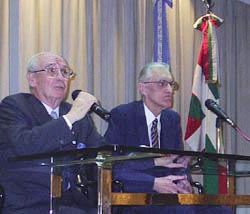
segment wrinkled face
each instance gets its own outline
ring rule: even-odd
[[[63,76],[60,71],[61,68],[67,67],[67,65],[65,61],[61,58],[56,56],[44,56],[39,58],[39,61],[36,67],[33,71],[37,71],[41,70],[42,71],[36,73],[28,72],[27,76],[32,92],[38,99],[47,104],[53,108],[58,106],[60,103],[65,97],[67,93],[68,87],[68,81],[70,80],[64,77]],[[44,69],[53,67],[56,71],[57,70],[56,74],[52,75],[45,71],[42,70]]]
[[[160,112],[162,110],[166,108],[170,108],[172,105],[173,90],[171,84],[173,84],[173,79],[171,74],[169,71],[162,67],[154,67],[156,68],[152,68],[152,71],[150,76],[146,78],[143,82],[139,83],[138,82],[138,87],[141,94],[144,102],[151,111],[157,116]]]

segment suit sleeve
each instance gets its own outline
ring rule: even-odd
[[[113,167],[113,180],[117,180],[123,183],[125,193],[126,192],[152,192],[155,177],[151,175],[146,173],[143,169],[139,169],[137,165],[135,168],[136,162],[140,165],[141,165],[143,160],[136,160],[138,161],[134,161],[134,164],[131,168],[127,162],[127,161],[115,164]],[[133,162],[129,160],[129,162],[133,164]]]
[[[81,120],[77,122],[73,125],[73,131],[76,138],[78,144],[83,144],[87,146],[85,147],[97,147],[106,144],[104,137],[99,134],[96,128],[93,120],[89,114],[87,114],[84,119]]]
[[[116,109],[113,109],[111,112],[111,116],[109,121],[107,130],[104,136],[106,140],[109,144],[114,144],[125,145],[125,141],[126,133],[123,131],[125,130],[124,123],[121,122],[124,121],[125,121],[126,114],[124,113],[122,113]]]
[[[8,97],[3,100],[0,106],[0,125],[1,133],[0,146],[4,150],[9,152],[11,156],[27,155],[37,153],[42,153],[61,150],[68,147],[75,138],[74,134],[72,132],[68,127],[65,121],[62,116],[56,120],[49,120],[44,122],[40,122],[41,115],[36,115],[28,110],[29,108],[12,97]],[[91,129],[88,120],[85,123],[85,129],[80,131],[86,132],[85,136],[93,136],[95,132]]]
[[[173,126],[172,130],[176,132],[174,133],[173,134],[173,138],[175,139],[175,143],[176,147],[173,149],[182,150],[184,149],[184,147],[182,139],[182,132],[180,122],[180,118],[178,114],[176,113],[175,117],[174,115],[175,121],[174,119],[175,123]],[[174,128],[175,127],[177,128]]]
[[[127,114],[128,113],[123,110],[119,109],[121,108],[116,108],[111,111],[111,119],[109,122],[108,128],[104,136],[105,136],[106,139],[108,143],[129,146],[135,146],[130,142],[134,142],[134,138],[138,136],[135,135],[131,136],[131,132],[127,131],[132,128],[127,126],[129,126],[128,120],[132,122],[132,118],[128,119],[131,115]],[[137,167],[143,170],[149,168],[154,167],[154,163],[152,159],[146,159],[145,158],[144,163],[142,163],[138,161],[126,161],[126,165],[129,166]]]
[[[113,168],[113,179],[121,182],[124,186],[125,191],[130,192],[152,192],[153,185],[154,181],[154,176],[145,173],[145,170],[155,167],[152,159],[145,159],[143,160],[132,160],[120,162],[115,164]],[[126,123],[127,117],[126,112],[121,111],[119,108],[116,108],[111,111],[111,120],[109,121],[109,125],[107,130],[105,134],[105,137],[108,143],[113,144],[123,145],[127,145],[126,141],[128,140],[127,138],[129,137],[127,133],[128,128]]]

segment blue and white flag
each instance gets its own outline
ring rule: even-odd
[[[173,5],[172,0],[153,0],[154,9],[153,13],[154,19],[154,52],[153,61],[156,62],[163,62],[169,64],[170,64],[169,50],[168,39],[168,30],[167,23],[166,8],[166,4],[168,4],[171,8]]]

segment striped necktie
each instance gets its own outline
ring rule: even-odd
[[[158,122],[158,120],[156,117],[152,123],[151,131],[151,135],[152,147],[155,148],[159,148],[158,132],[157,126]]]
[[[56,111],[51,111],[50,116],[54,119],[58,119],[58,115]]]

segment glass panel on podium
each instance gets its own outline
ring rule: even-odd
[[[235,194],[235,179],[241,177],[250,177],[250,169],[236,167],[250,164],[250,156],[246,156],[227,154],[220,154],[200,152],[154,149],[148,148],[129,147],[114,145],[108,145],[97,148],[87,148],[83,149],[42,154],[37,154],[12,158],[11,161],[27,161],[27,167],[30,167],[29,162],[38,164],[35,167],[50,167],[50,196],[48,200],[50,212],[50,214],[59,214],[60,202],[66,189],[75,187],[80,195],[85,195],[85,198],[96,196],[96,202],[92,205],[97,207],[97,214],[111,214],[111,206],[128,205],[164,205],[162,204],[197,205],[205,204],[214,205],[250,205],[250,194],[239,195]],[[114,181],[112,177],[112,166],[118,163],[123,163],[118,166],[128,163],[132,163],[137,160],[148,160],[161,157],[171,157],[175,156],[174,162],[178,162],[178,158],[188,157],[190,161],[189,165],[185,168],[171,169],[171,173],[176,174],[185,174],[193,176],[198,175],[208,175],[225,176],[228,180],[228,189],[227,193],[222,195],[214,194],[204,194],[199,183],[193,183],[198,187],[198,191],[191,194],[159,194],[152,192],[135,192],[127,191],[123,184],[116,180]],[[92,175],[92,165],[96,165],[96,176]],[[225,170],[218,171],[218,164],[225,166]],[[96,186],[95,193],[90,192],[89,188]],[[115,185],[119,187],[116,192],[112,189]],[[207,161],[211,162],[208,166],[204,167]],[[82,204],[83,208],[86,205]],[[95,200],[89,199],[93,202]]]

